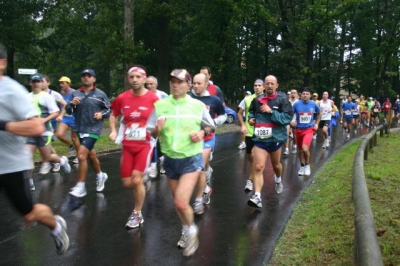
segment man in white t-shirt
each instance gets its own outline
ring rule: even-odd
[[[238,106],[238,110],[245,110],[245,98],[252,95],[250,91],[245,91],[244,96],[245,97],[239,104]],[[245,139],[246,135],[242,130],[241,133],[241,144],[237,147],[240,149],[245,149],[246,147]]]

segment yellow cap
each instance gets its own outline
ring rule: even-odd
[[[66,82],[70,84],[71,84],[71,82],[70,78],[66,77],[67,76],[62,76],[59,80],[59,82]]]
[[[317,93],[313,93],[313,96],[318,96],[318,94]]]

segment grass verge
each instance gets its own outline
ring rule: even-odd
[[[359,141],[344,148],[315,175],[313,184],[308,188],[295,208],[284,232],[275,249],[273,257],[269,263],[271,265],[353,265],[354,235],[354,211],[351,197],[352,165],[355,153],[361,141]],[[397,149],[400,143],[400,134],[392,133],[390,137],[378,138],[378,144],[369,155],[369,160],[364,162],[364,169],[370,194],[372,208],[374,213],[376,230],[387,231],[378,238],[384,260],[384,265],[400,265],[400,248],[398,242],[400,234],[400,204],[398,167],[396,167]]]

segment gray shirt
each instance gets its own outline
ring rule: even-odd
[[[3,76],[0,80],[0,120],[7,121],[22,121],[33,117],[38,116],[38,112],[29,98],[27,90],[17,82],[7,76]],[[24,144],[25,137],[20,137],[8,132],[0,130],[0,174],[12,173],[32,169],[33,167],[31,154]]]

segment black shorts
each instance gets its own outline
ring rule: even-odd
[[[252,150],[254,146],[254,142],[252,141],[252,137],[250,137],[246,136],[245,138],[246,150],[246,154],[251,154]]]
[[[20,171],[22,172],[9,173],[0,175],[0,190],[4,188],[9,198],[16,209],[23,215],[30,213],[33,209],[33,202],[32,195],[30,190],[29,177],[29,171]]]
[[[319,122],[319,126],[317,127],[322,128],[325,126],[329,128],[330,122],[330,120],[322,120]]]

